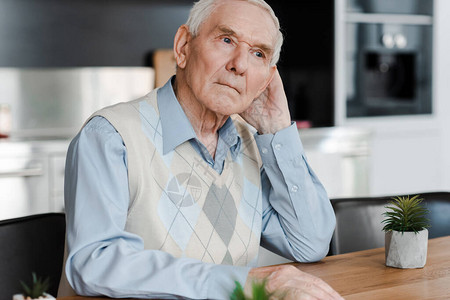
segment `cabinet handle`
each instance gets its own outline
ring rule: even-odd
[[[0,171],[0,178],[11,177],[24,177],[39,176],[44,175],[43,169],[41,167],[38,167],[34,168],[30,168],[14,170],[2,171]]]

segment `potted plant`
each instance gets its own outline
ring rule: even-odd
[[[246,296],[244,292],[244,289],[240,283],[236,281],[236,286],[233,292],[230,296],[230,300],[267,300],[272,299],[271,297],[277,295],[276,299],[280,299],[280,300],[284,298],[284,294],[275,292],[269,293],[266,289],[266,280],[261,280],[263,281],[254,281],[252,284],[252,296],[250,297]],[[280,294],[278,295],[275,294]]]
[[[408,196],[399,196],[392,198],[392,201],[385,207],[389,210],[384,213],[385,219],[381,222],[385,223],[383,229],[385,232],[385,251],[386,265],[390,267],[403,268],[421,268],[425,265],[427,256],[428,234],[429,221],[426,217],[428,210],[420,204],[424,200],[416,195],[412,197]]]
[[[50,300],[55,298],[49,294],[46,293],[50,285],[48,276],[44,281],[40,276],[39,279],[33,271],[32,274],[32,283],[30,286],[26,284],[22,281],[20,281],[22,288],[22,294],[17,294],[13,296],[13,300],[28,300],[43,299]]]

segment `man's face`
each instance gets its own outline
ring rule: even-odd
[[[242,112],[248,108],[253,100],[262,92],[271,80],[275,67],[270,65],[276,34],[276,28],[269,14],[264,10],[254,5],[241,1],[226,1],[220,5],[201,26],[198,35],[190,40],[186,49],[186,63],[184,67],[185,77],[189,92],[194,98],[209,109],[219,114],[228,115]]]

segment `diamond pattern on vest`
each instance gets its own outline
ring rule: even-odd
[[[165,251],[177,257],[191,257],[205,262],[253,266],[257,258],[261,228],[261,185],[259,172],[261,164],[257,147],[252,135],[243,122],[234,122],[244,142],[235,161],[228,154],[221,176],[208,165],[188,142],[181,144],[173,151],[163,154],[162,148],[163,134],[157,104],[155,91],[141,99],[103,110],[99,114],[105,116],[115,127],[123,138],[128,150],[128,166],[129,174],[130,204],[126,226],[127,230],[142,237],[146,249],[152,249]]]
[[[233,198],[226,187],[217,187],[214,183],[210,189],[206,197],[205,203],[203,209],[204,212],[226,246],[230,244],[231,237],[235,229],[236,218],[237,214],[237,209]]]
[[[181,173],[170,180],[168,185],[167,192],[169,197],[176,206],[181,207],[187,207],[193,205],[200,197],[202,193],[202,189],[201,184],[198,178],[187,173]],[[183,188],[186,186],[188,188]]]

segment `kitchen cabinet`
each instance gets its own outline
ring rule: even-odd
[[[49,160],[49,209],[55,212],[64,211],[64,182],[65,166],[66,152],[54,152],[49,154],[48,158]]]
[[[68,140],[22,141],[0,140],[0,220],[20,217],[28,215],[50,212],[59,212],[63,211],[63,185],[64,165],[65,155],[69,142]]]
[[[300,129],[299,132],[308,162],[324,186],[330,198],[355,197],[361,197],[370,195],[369,177],[372,136],[372,132],[366,129],[345,127],[329,127],[327,128],[322,128]]]

